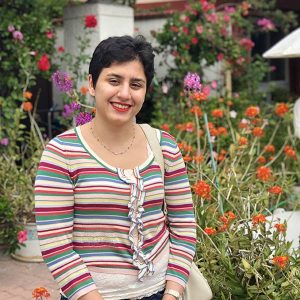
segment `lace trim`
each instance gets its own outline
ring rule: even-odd
[[[131,221],[129,232],[129,239],[131,247],[133,251],[133,265],[139,269],[138,278],[141,282],[146,275],[153,275],[154,271],[153,263],[148,256],[143,253],[142,248],[144,242],[143,227],[144,229],[143,223],[141,217],[144,210],[143,205],[145,197],[144,185],[143,180],[139,173],[139,169],[136,168],[132,170],[128,170],[118,169],[118,174],[121,180],[122,180],[130,185],[131,191],[130,200],[128,204],[129,212],[128,216]]]

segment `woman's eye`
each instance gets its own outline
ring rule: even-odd
[[[131,85],[133,89],[137,89],[141,88],[141,85],[137,83],[132,83]]]
[[[111,79],[110,81],[109,79],[109,83],[113,85],[118,85],[118,81],[116,80]]]

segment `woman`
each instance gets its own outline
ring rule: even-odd
[[[121,299],[173,300],[180,299],[187,281],[195,249],[195,222],[190,189],[185,167],[175,140],[167,132],[158,131],[166,170],[161,170],[141,128],[134,120],[141,108],[154,75],[154,56],[152,46],[141,36],[135,38],[124,36],[109,38],[101,42],[95,49],[89,68],[89,90],[91,95],[95,97],[96,109],[95,118],[90,122],[61,134],[49,142],[42,156],[35,183],[36,203],[36,216],[39,236],[43,257],[63,294],[62,299],[76,300]],[[164,197],[169,215],[163,213]]]

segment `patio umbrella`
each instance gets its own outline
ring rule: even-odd
[[[300,57],[300,27],[292,32],[282,39],[263,54],[264,59],[265,58],[287,58]]]

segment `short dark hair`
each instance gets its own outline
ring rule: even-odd
[[[125,36],[117,37],[110,37],[100,42],[94,51],[89,67],[89,73],[92,77],[93,85],[95,87],[99,76],[103,68],[108,68],[111,64],[132,61],[138,59],[142,63],[147,82],[146,85],[148,90],[153,78],[154,74],[154,56],[153,49],[150,43],[141,35],[134,37],[129,36]]]

